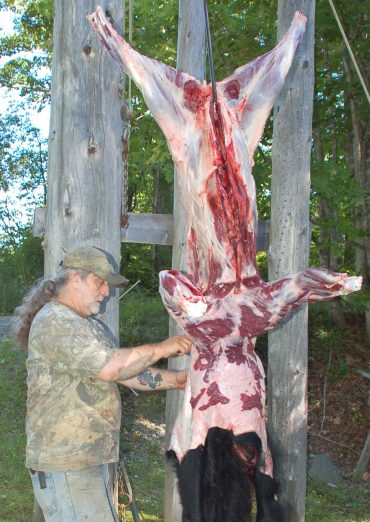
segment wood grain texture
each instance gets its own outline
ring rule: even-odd
[[[205,79],[205,63],[206,57],[204,4],[203,0],[179,0],[179,12],[177,54],[177,69],[191,74],[201,80]],[[177,180],[177,174],[175,171],[174,200],[174,208],[173,212],[174,224],[174,235],[172,267],[179,270],[186,270],[187,260],[186,237],[188,227],[185,218],[185,214],[182,205],[187,203],[182,201],[181,194],[178,189]],[[176,479],[173,467],[167,463],[165,478],[165,522],[181,522],[182,511],[176,483]],[[167,394],[166,409],[166,435],[165,444],[168,449],[173,426],[177,416],[181,409],[183,392],[170,390]],[[169,369],[184,369],[189,364],[188,357],[172,358],[169,362]],[[173,320],[170,320],[170,335],[182,333]],[[185,429],[190,434],[190,424]]]
[[[122,122],[120,114],[121,103],[118,91],[121,75],[119,68],[110,58],[86,19],[86,15],[94,11],[96,7],[95,1],[75,1],[61,0],[55,3],[55,15],[53,41],[52,94],[49,142],[48,189],[44,245],[45,253],[45,276],[54,276],[57,267],[65,252],[74,245],[81,244],[96,246],[110,253],[118,267],[120,259],[120,204],[122,161]],[[118,336],[118,305],[114,290],[102,319]],[[105,1],[99,3],[108,10],[119,31],[122,21],[122,4],[119,0]]]
[[[173,245],[174,229],[173,216],[169,214],[159,214],[133,213],[127,212],[127,226],[121,229],[121,239],[122,243],[132,243],[162,245]],[[270,221],[258,221],[257,247],[257,251],[268,251],[269,247],[270,236],[269,232],[270,228]],[[34,213],[33,234],[36,237],[43,237],[45,233],[45,220],[46,208],[37,208]]]
[[[272,190],[271,237],[269,257],[269,279],[274,280],[304,269],[308,266],[310,229],[309,223],[310,167],[313,91],[314,81],[314,34],[315,0],[278,0],[278,30],[279,36],[285,33],[296,10],[302,11],[308,19],[305,33],[274,109],[274,127],[272,157]],[[287,522],[304,521],[306,484],[307,426],[307,306],[303,306],[269,335],[268,402],[268,427],[272,449],[276,452],[275,476],[282,486],[280,498],[287,511]]]

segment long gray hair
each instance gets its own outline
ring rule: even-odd
[[[42,278],[35,284],[24,298],[22,304],[15,309],[12,327],[12,331],[13,337],[20,346],[27,348],[30,329],[32,321],[41,308],[46,304],[59,295],[61,288],[66,285],[70,272],[78,272],[84,279],[88,274],[87,270],[77,269],[68,269],[60,267],[54,280]]]

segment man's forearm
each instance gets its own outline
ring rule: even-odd
[[[118,383],[130,388],[141,391],[167,390],[172,389],[177,389],[179,386],[176,377],[177,372],[163,369],[153,368],[146,368],[146,369],[133,378],[124,380],[125,381],[119,380]]]
[[[145,345],[133,348],[120,348],[115,352],[110,360],[99,373],[95,378],[105,381],[124,381],[138,375],[142,371],[156,363],[162,358],[166,358],[177,355],[184,355],[190,352],[192,341],[188,336],[175,336],[159,343]]]
[[[111,360],[102,370],[97,377],[99,379],[117,381],[124,381],[137,375],[148,367],[156,363],[163,356],[157,344],[152,345],[145,345],[135,348],[121,348],[115,352]]]

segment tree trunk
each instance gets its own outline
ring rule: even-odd
[[[344,68],[346,76],[351,87],[349,96],[351,116],[353,129],[352,146],[352,159],[353,157],[352,169],[356,180],[364,191],[364,194],[369,194],[370,188],[370,127],[364,115],[366,112],[366,98],[362,91],[358,91],[355,98],[353,94],[355,80],[352,71],[350,59],[344,46],[342,46]],[[356,229],[360,231],[363,236],[357,241],[361,244],[362,248],[356,248],[356,271],[363,276],[363,288],[370,289],[370,240],[368,232],[370,228],[370,208],[369,199],[364,196],[362,202],[353,210],[354,216],[353,222]],[[368,302],[365,312],[367,342],[370,346],[370,302]],[[353,37],[359,36],[356,32],[359,30],[355,27]]]
[[[177,52],[177,69],[189,73],[202,80],[205,76],[205,28],[204,5],[203,0],[179,0],[179,18]],[[186,270],[187,266],[186,235],[187,226],[185,221],[185,217],[182,207],[181,195],[178,189],[176,172],[175,172],[174,195],[174,207],[173,211],[174,221],[174,236],[172,265],[174,269]],[[182,510],[177,488],[177,483],[173,467],[166,462],[165,475],[165,522],[180,522]],[[183,392],[170,390],[167,394],[166,413],[166,432],[165,447],[168,448],[174,423],[182,405]],[[184,369],[188,364],[187,357],[171,358],[168,368],[175,369]],[[173,320],[170,320],[170,335],[181,333]],[[190,432],[190,424],[186,429]]]
[[[269,260],[269,279],[273,280],[306,268],[308,264],[309,250],[309,212],[310,166],[314,73],[314,32],[315,0],[280,0],[278,6],[278,32],[280,36],[287,30],[295,10],[301,10],[308,18],[306,30],[281,94],[274,108],[274,127],[272,157],[272,187],[271,240]],[[304,521],[306,484],[307,425],[307,307],[303,306],[291,318],[269,334],[268,401],[268,429],[271,440],[271,445],[276,457],[275,474],[281,488],[279,497],[286,509],[286,521],[291,522]]]
[[[118,268],[120,260],[120,206],[122,159],[122,123],[120,115],[121,104],[118,89],[120,82],[120,71],[116,64],[110,59],[85,17],[96,9],[96,3],[92,0],[60,0],[54,3],[55,9],[53,40],[52,86],[51,116],[49,138],[48,191],[45,238],[43,244],[45,251],[45,277],[53,277],[65,252],[75,245],[84,244],[98,247],[108,252]],[[111,297],[101,318],[118,338],[118,302],[116,290],[111,290]],[[107,8],[119,31],[122,21],[122,2],[118,0],[101,0],[100,5]],[[35,511],[34,522],[41,522],[42,518]]]

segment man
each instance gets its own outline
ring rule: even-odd
[[[92,247],[75,247],[66,254],[54,281],[42,281],[30,292],[16,312],[19,318],[16,330],[20,343],[28,346],[27,371],[28,394],[26,427],[27,435],[26,465],[30,470],[35,496],[43,512],[46,522],[117,521],[109,486],[108,463],[118,462],[121,403],[116,382],[138,390],[159,389],[184,389],[187,373],[151,368],[160,359],[189,353],[192,341],[186,336],[177,336],[159,343],[130,348],[117,348],[112,337],[104,326],[94,317],[109,294],[109,286],[122,286],[127,280],[115,271],[104,252]]]

